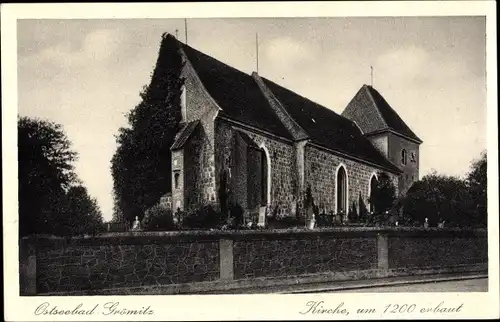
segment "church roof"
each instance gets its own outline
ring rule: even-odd
[[[291,135],[273,111],[268,106],[268,101],[254,80],[251,76],[219,61],[191,47],[179,42],[182,48],[206,89],[211,96],[222,109],[219,113],[230,118],[288,139],[292,139]]]
[[[265,78],[262,78],[266,85],[279,100],[290,115],[299,125],[303,129],[308,133],[313,142],[330,149],[344,153],[385,167],[399,172],[398,168],[383,156],[363,135],[355,123],[339,115],[332,110],[325,107],[295,93]]]
[[[186,123],[183,127],[178,133],[174,142],[171,147],[171,150],[176,150],[182,148],[186,143],[190,137],[193,133],[200,122],[199,120],[198,120]]]
[[[167,35],[166,40],[176,42],[184,52],[210,96],[214,99],[221,109],[218,114],[240,122],[293,141],[293,137],[271,107],[268,99],[253,77],[176,40],[173,36]],[[376,164],[382,167],[397,172],[401,172],[398,168],[382,155],[370,142],[353,122],[337,114],[333,111],[268,80],[263,78],[265,84],[281,103],[293,119],[309,136],[312,141],[319,145],[355,158]],[[172,147],[177,147],[183,136],[182,132]],[[191,134],[189,133],[181,145],[182,146]]]
[[[369,85],[363,85],[347,106],[342,115],[356,122],[366,135],[377,132],[381,132],[387,130],[391,130],[397,133],[405,136],[422,144],[422,141],[399,116],[396,112],[376,89]]]

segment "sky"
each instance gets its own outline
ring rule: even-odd
[[[259,74],[335,111],[340,114],[362,85],[370,83],[370,66],[374,66],[373,85],[417,135],[424,141],[420,148],[420,176],[436,171],[445,175],[465,176],[471,164],[486,147],[486,42],[484,17],[419,17],[363,18],[188,19],[188,44],[193,47],[247,73],[256,70],[256,32],[259,36]],[[185,42],[184,19],[71,20],[18,20],[18,112],[20,116],[38,117],[61,124],[79,157],[75,165],[76,172],[92,197],[97,199],[105,220],[110,220],[113,212],[113,182],[110,169],[112,157],[116,149],[115,137],[119,128],[126,125],[126,113],[137,105],[142,87],[148,83],[156,61],[162,33],[169,32]]]

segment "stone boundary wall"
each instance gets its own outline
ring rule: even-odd
[[[468,230],[451,228],[393,228],[342,227],[312,230],[298,229],[274,230],[152,232],[107,233],[98,236],[77,238],[31,237],[20,239],[20,285],[21,295],[104,294],[125,294],[142,289],[143,294],[161,289],[168,294],[191,292],[214,292],[231,289],[297,283],[325,282],[395,276],[484,271],[488,261],[487,244],[487,231],[483,229]]]

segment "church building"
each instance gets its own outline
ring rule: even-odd
[[[301,207],[308,186],[320,211],[347,214],[351,207],[360,207],[363,203],[370,210],[370,191],[380,173],[385,172],[393,181],[398,193],[404,193],[418,177],[420,140],[391,107],[373,86],[363,85],[341,115],[255,73],[246,74],[179,41],[170,34],[163,35],[159,56],[169,49],[178,51],[183,61],[181,76],[184,80],[181,97],[180,111],[181,125],[171,149],[172,181],[172,208],[189,211],[207,203],[219,204],[219,190],[229,191],[231,199],[238,203],[247,215],[259,213],[263,208],[283,216],[293,215],[297,206]]]

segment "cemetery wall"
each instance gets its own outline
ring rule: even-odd
[[[20,245],[20,279],[21,295],[52,294],[134,294],[155,292],[159,294],[222,292],[236,288],[245,288],[396,276],[458,272],[483,271],[487,269],[487,235],[484,229],[468,230],[445,228],[375,228],[353,227],[309,230],[192,231],[107,233],[99,236],[66,239],[51,237],[31,237],[22,239]]]

